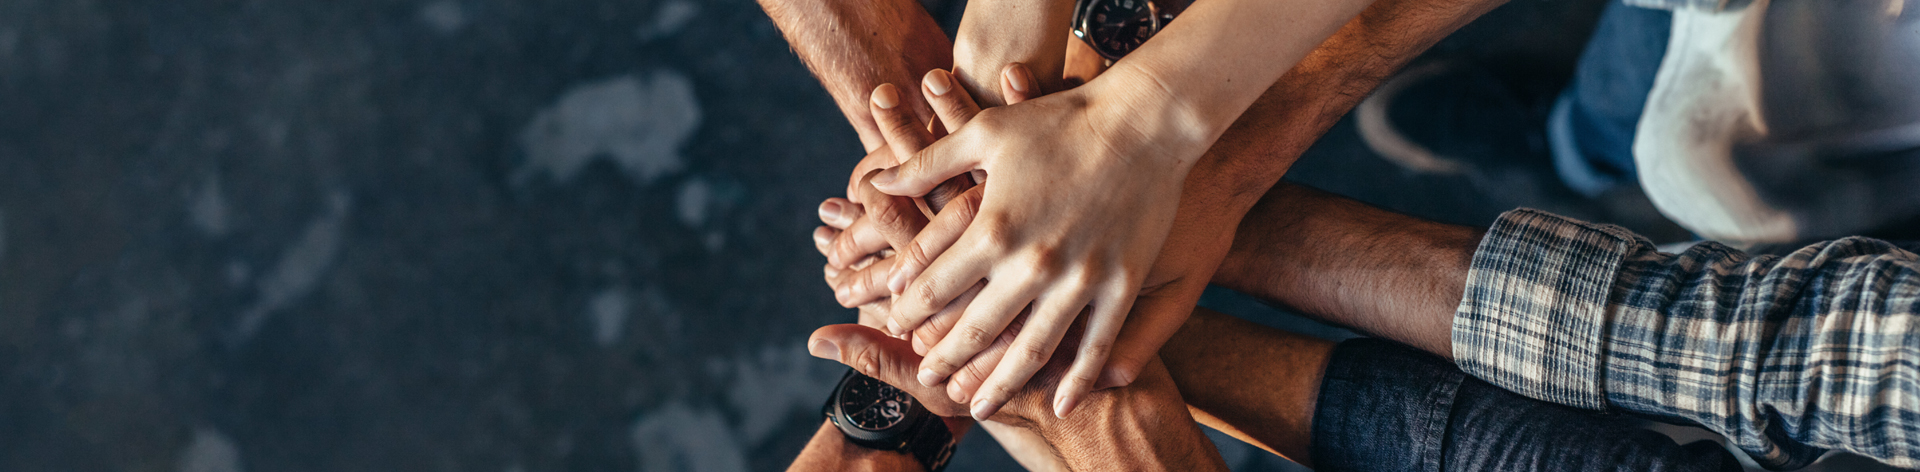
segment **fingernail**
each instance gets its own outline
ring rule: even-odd
[[[985,421],[995,413],[1000,406],[994,402],[984,400],[979,402],[974,403],[971,409],[971,414],[976,421]]]
[[[1028,92],[1033,88],[1031,74],[1026,71],[1024,67],[1018,67],[1010,69],[1007,75],[1010,85],[1017,91],[1024,93]]]
[[[823,226],[818,228],[814,231],[812,236],[817,245],[825,246],[832,242],[830,228]]]
[[[893,270],[888,282],[888,288],[891,294],[898,296],[904,293],[904,290],[908,284],[907,274],[897,266]]]
[[[898,173],[898,167],[886,169],[875,175],[871,181],[871,183],[877,187],[885,186],[890,184],[895,180]]]
[[[965,404],[970,403],[971,397],[971,393],[967,392],[959,380],[955,379],[956,380],[948,382],[947,392],[950,398],[954,403],[961,404]]]
[[[1056,418],[1063,419],[1070,413],[1077,403],[1077,399],[1063,395],[1056,399],[1054,407]]]
[[[809,353],[814,356],[819,358],[838,361],[839,351],[836,345],[828,341],[822,339],[812,341],[809,346]]]
[[[940,377],[934,370],[923,368],[917,373],[917,380],[924,386],[933,387],[940,381]]]
[[[952,85],[951,80],[947,73],[942,70],[936,69],[929,72],[923,80],[924,84],[932,94],[939,96],[943,96],[951,90]]]
[[[1119,367],[1104,369],[1097,388],[1106,388],[1121,387],[1129,385],[1132,380],[1132,376],[1122,371]]]
[[[887,328],[889,333],[894,336],[898,336],[902,334],[902,330],[896,320],[889,318],[887,322]]]
[[[851,295],[850,288],[846,287],[842,287],[835,290],[836,301],[843,303],[845,303],[849,300]]]
[[[829,200],[821,204],[818,210],[820,218],[824,222],[835,222],[840,219],[844,209],[841,204],[836,201]]]
[[[897,88],[889,84],[883,84],[874,91],[872,95],[872,102],[881,109],[891,109],[898,105],[899,99]]]

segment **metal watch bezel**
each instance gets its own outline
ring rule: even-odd
[[[854,424],[846,418],[846,412],[841,409],[841,398],[846,392],[848,384],[857,377],[865,377],[855,371],[849,371],[836,386],[829,402],[828,418],[846,437],[865,447],[887,450],[904,450],[910,438],[909,434],[921,422],[934,415],[925,409],[918,399],[908,395],[912,402],[903,420],[891,427],[881,430],[870,430]],[[876,378],[872,381],[883,383]]]
[[[1113,52],[1108,50],[1093,40],[1089,38],[1091,30],[1089,25],[1091,9],[1099,2],[1112,1],[1116,0],[1080,0],[1076,6],[1073,21],[1072,33],[1102,57],[1110,61],[1117,61],[1132,51]],[[1146,3],[1151,21],[1151,33],[1148,38],[1158,34],[1167,22],[1158,6],[1154,1],[1142,0]]]

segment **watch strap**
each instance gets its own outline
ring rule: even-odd
[[[942,418],[916,406],[915,410],[919,411],[921,416],[913,426],[904,433],[905,441],[897,444],[891,449],[895,452],[903,452],[912,456],[929,472],[941,472],[949,462],[957,444],[952,433]],[[849,369],[822,406],[822,416],[837,429],[841,426],[836,415],[835,401],[839,391],[849,378],[860,375],[856,370]],[[848,436],[849,442],[866,447],[871,447]]]
[[[919,423],[904,446],[911,455],[929,472],[941,472],[950,460],[957,444],[945,421],[940,416],[928,414]]]

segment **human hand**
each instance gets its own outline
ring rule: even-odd
[[[871,175],[911,157],[935,139],[924,124],[898,104],[902,101],[897,88],[888,83],[876,88],[870,108],[875,122],[879,123],[884,140],[878,151],[869,154],[855,170],[856,178],[850,183],[848,199],[830,198],[819,207],[823,224],[813,234],[817,248],[829,259],[825,272],[838,302],[847,307],[863,306],[890,296],[885,284],[895,261],[886,251],[907,249],[914,237],[928,228],[927,216],[914,199],[881,193],[870,184]],[[957,237],[977,212],[983,190],[973,185],[972,176],[960,174],[925,196],[926,208],[945,216],[932,232]],[[956,84],[953,75],[936,69],[925,74],[920,91],[939,119],[948,126],[959,129],[981,111],[967,91]],[[1004,74],[1000,94],[1015,103],[1027,100],[1038,89],[1030,84],[1031,74]]]
[[[1075,0],[972,0],[967,3],[953,40],[953,74],[960,87],[973,93],[983,107],[1001,106],[1015,101],[998,94],[999,88],[995,86],[1001,71],[1008,65],[1020,63],[1037,78],[1038,91],[1052,92],[1062,90],[1063,63],[1070,44],[1076,43],[1069,34]]]
[[[1149,363],[1138,381],[1125,388],[1102,391],[1089,396],[1084,405],[1104,413],[1064,419],[1054,417],[1049,406],[1053,384],[1063,377],[1069,361],[1063,357],[1051,360],[1030,385],[1022,390],[988,420],[1030,432],[1041,438],[1029,445],[1053,448],[1050,455],[1058,457],[1071,469],[1123,467],[1144,470],[1225,470],[1224,462],[1198,429],[1166,368],[1156,359]],[[944,417],[965,416],[967,406],[947,399],[937,388],[921,385],[913,378],[920,360],[904,342],[869,327],[854,325],[834,325],[817,329],[808,343],[810,354],[842,363],[880,381],[896,386],[919,400],[928,411]]]
[[[1142,112],[1142,107],[1169,106],[1150,95],[1161,90],[1140,75],[1115,77],[1111,74],[1080,88],[981,113],[902,164],[871,179],[878,191],[897,196],[922,195],[940,181],[971,171],[984,171],[986,179],[980,212],[961,234],[923,232],[898,254],[888,286],[894,298],[888,332],[909,333],[976,283],[989,281],[955,328],[926,355],[919,378],[923,385],[940,384],[975,357],[1030,303],[1035,307],[1026,329],[979,390],[954,397],[970,399],[977,417],[990,416],[1050,358],[1070,325],[1084,309],[1090,312],[1085,338],[1056,398],[1055,413],[1064,416],[1097,382],[1138,292],[1174,221],[1184,177],[1207,143],[1181,119],[1157,118],[1180,115],[1162,110]],[[1175,310],[1171,324],[1176,329],[1186,312]],[[944,216],[936,216],[929,225],[942,227]],[[1118,367],[1137,372],[1138,364]]]

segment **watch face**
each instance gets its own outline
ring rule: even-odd
[[[1092,0],[1084,14],[1086,39],[1096,50],[1109,59],[1117,59],[1140,46],[1156,32],[1159,26],[1155,10],[1147,0]]]
[[[915,400],[905,392],[885,383],[863,375],[859,375],[847,380],[837,399],[838,407],[851,426],[870,431],[883,431],[900,425],[906,420]]]

